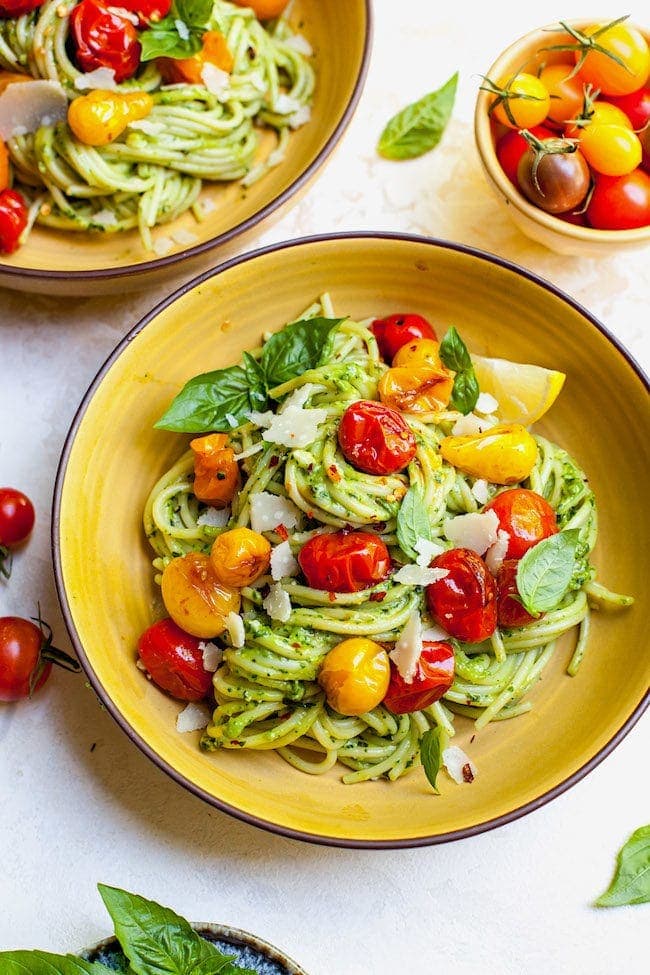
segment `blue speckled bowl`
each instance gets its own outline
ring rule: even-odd
[[[252,969],[262,975],[307,975],[306,971],[273,946],[256,936],[239,929],[217,924],[198,923],[193,925],[196,931],[223,951],[234,956],[236,962],[242,966]],[[82,957],[90,961],[97,961],[117,972],[128,972],[128,965],[116,938],[112,937],[82,952]]]

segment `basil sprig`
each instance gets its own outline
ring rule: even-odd
[[[397,525],[396,534],[401,549],[408,558],[415,560],[417,556],[415,545],[420,538],[430,541],[432,540],[432,534],[429,516],[420,491],[414,487],[410,487],[404,497],[397,514]]]
[[[190,380],[176,397],[166,412],[155,424],[156,428],[186,433],[227,432],[244,421],[250,411],[263,411],[269,401],[269,390],[301,375],[306,371],[321,365],[327,356],[330,334],[344,319],[313,318],[292,323],[270,337],[264,346],[260,360],[244,352],[243,364],[221,369],[197,376]]]
[[[470,355],[466,346],[455,327],[451,326],[440,344],[439,353],[442,363],[449,369],[456,373],[450,402],[453,408],[464,414],[470,413],[476,405],[480,391]]]
[[[457,89],[458,73],[456,72],[442,87],[404,108],[389,121],[381,135],[377,148],[380,155],[393,160],[401,160],[415,158],[433,149],[440,141],[452,113]]]
[[[109,969],[98,963],[92,963],[71,955],[59,955],[37,950],[18,950],[12,951],[0,952],[0,972],[4,975],[62,975],[115,975]]]
[[[650,825],[645,825],[636,830],[619,851],[615,873],[609,888],[595,902],[596,907],[612,907],[650,902]]]
[[[544,539],[529,549],[519,562],[517,567],[516,584],[522,604],[529,613],[535,616],[555,609],[567,592],[572,579],[579,540],[579,529],[569,529]]]
[[[428,730],[423,736],[420,743],[420,756],[425,774],[435,793],[440,794],[437,785],[437,777],[439,773],[442,760],[442,736],[440,727],[435,727]]]
[[[140,41],[142,46],[141,61],[149,61],[159,57],[167,57],[175,59],[184,59],[197,53],[202,48],[202,37],[209,25],[214,5],[213,0],[174,0],[170,14],[161,20],[151,22],[148,29],[140,34]]]

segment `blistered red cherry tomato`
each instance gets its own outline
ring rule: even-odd
[[[120,0],[120,2],[113,5],[119,9],[124,9],[130,11],[138,16],[140,28],[144,29],[152,23],[157,23],[169,14],[172,6],[172,0]]]
[[[424,338],[436,340],[437,336],[431,324],[422,316],[415,314],[395,314],[372,322],[371,329],[377,341],[380,353],[386,362],[390,362],[401,347],[412,340]]]
[[[386,545],[377,535],[362,531],[340,532],[317,534],[305,544],[298,555],[298,561],[309,585],[313,588],[334,592],[356,592],[375,585],[387,577],[391,568],[391,559]]]
[[[35,622],[17,617],[10,616],[0,618],[0,701],[10,702],[31,696],[48,680],[53,662],[75,673],[80,670],[79,664],[67,654],[51,645],[52,632],[49,626],[39,618]]]
[[[411,683],[407,683],[399,673],[395,665],[391,663],[391,673],[389,687],[383,702],[388,709],[395,714],[411,713],[428,707],[441,698],[452,685],[454,677],[454,652],[450,643],[425,641],[419,660],[417,671]]]
[[[595,186],[587,211],[588,222],[594,229],[611,230],[622,230],[638,228],[650,225],[650,176],[640,168],[625,176],[617,177],[597,176]]]
[[[378,402],[372,401],[358,401],[347,408],[341,420],[338,435],[340,447],[347,460],[356,468],[367,473],[379,475],[392,474],[405,468],[416,454],[416,443],[414,435],[400,414],[396,411]]]
[[[101,67],[114,70],[116,82],[121,82],[133,76],[140,64],[141,45],[138,39],[137,29],[132,22],[96,0],[82,0],[70,15],[70,27],[75,64],[86,73]]]
[[[433,617],[451,636],[468,643],[477,643],[486,639],[494,632],[497,623],[496,600],[496,585],[483,560],[474,551],[458,547],[438,555],[431,564],[436,568],[447,570],[447,575],[427,586],[426,593],[428,607]]]
[[[499,529],[507,533],[509,537],[506,558],[519,559],[532,547],[544,539],[558,532],[555,512],[549,503],[540,495],[533,491],[521,487],[501,492],[485,506],[484,511],[493,510],[499,521]]]
[[[497,613],[498,625],[502,627],[513,628],[525,626],[535,621],[535,617],[528,613],[520,601],[516,582],[518,559],[506,559],[499,568],[496,578],[497,592]]]
[[[632,93],[619,97],[608,96],[606,101],[611,103],[623,111],[630,121],[634,130],[641,130],[650,120],[650,87],[643,87]]]
[[[185,632],[170,619],[163,619],[149,627],[141,636],[138,645],[139,656],[148,673],[156,684],[175,698],[186,701],[196,701],[205,698],[212,688],[212,674],[205,670],[200,640]]]
[[[20,238],[27,225],[28,219],[28,210],[22,195],[13,189],[5,189],[0,194],[0,253],[12,254],[20,245]]]
[[[514,186],[519,189],[517,171],[520,160],[530,147],[525,138],[516,130],[509,130],[499,140],[496,146],[496,152],[498,160],[507,177]],[[555,137],[553,131],[549,128],[542,126],[537,126],[531,130],[533,135],[542,140]]]
[[[44,0],[0,0],[0,18],[17,18],[38,8],[46,1]]]

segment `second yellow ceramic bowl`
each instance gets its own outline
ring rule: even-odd
[[[379,847],[427,844],[469,835],[521,816],[569,787],[607,755],[641,714],[648,685],[647,624],[650,608],[644,559],[650,533],[650,508],[629,503],[650,479],[650,442],[642,434],[650,421],[646,381],[629,357],[589,314],[546,282],[497,258],[463,247],[416,238],[361,234],[311,239],[259,251],[210,271],[162,303],[125,338],[103,367],[81,405],[65,446],[56,486],[53,538],[58,593],[75,647],[98,696],[134,742],[177,781],[212,804],[244,820],[290,836],[332,844]],[[272,752],[200,752],[197,734],[179,735],[174,727],[179,705],[155,688],[135,666],[137,639],[160,613],[148,546],[142,530],[142,509],[152,485],[185,449],[186,438],[152,428],[183,382],[197,373],[237,362],[243,350],[258,345],[262,331],[283,327],[324,291],[330,291],[337,313],[357,318],[406,311],[423,314],[442,330],[453,322],[475,353],[543,365],[567,373],[566,388],[538,430],[572,452],[588,473],[599,503],[600,534],[595,556],[599,579],[638,600],[630,611],[594,618],[586,657],[576,678],[565,675],[572,641],[565,638],[532,696],[534,711],[513,720],[489,725],[470,746],[479,773],[473,784],[458,786],[441,775],[441,796],[434,796],[420,768],[393,784],[384,780],[345,787],[336,768],[323,777],[304,776]],[[467,719],[458,719],[458,742],[466,747],[475,729]]]

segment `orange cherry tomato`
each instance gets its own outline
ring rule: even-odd
[[[251,8],[261,22],[262,21],[279,17],[288,5],[288,0],[233,0],[238,6]]]
[[[518,129],[529,129],[541,124],[547,117],[550,107],[550,96],[544,84],[534,75],[521,71],[517,75],[504,79],[497,87],[501,94],[492,102],[491,113],[494,119],[509,128]]]
[[[164,570],[161,582],[162,597],[168,613],[176,624],[187,633],[200,638],[210,638],[220,635],[225,629],[227,615],[231,612],[238,612],[240,604],[240,593],[221,585],[207,556],[193,551],[184,556],[173,559]]]
[[[583,105],[584,93],[583,82],[576,77],[568,77],[574,68],[573,64],[555,64],[544,67],[538,77],[550,95],[550,107],[545,124],[560,127],[579,115]]]
[[[386,707],[394,714],[404,714],[424,709],[439,700],[450,688],[454,679],[455,658],[452,646],[446,642],[425,641],[418,663],[417,671],[411,683],[407,683],[392,663],[389,687],[383,702]]]
[[[426,587],[426,597],[429,610],[435,621],[453,637],[466,643],[479,643],[486,639],[495,631],[497,623],[496,585],[483,560],[474,552],[468,549],[458,548],[441,553],[431,563],[432,567],[448,570],[447,575]]]
[[[188,84],[203,85],[202,71],[205,64],[209,63],[214,65],[221,70],[230,73],[234,65],[234,60],[223,34],[218,31],[207,31],[202,38],[202,49],[196,54],[186,59],[158,58],[156,62],[165,82],[171,84],[187,83]]]
[[[394,409],[412,413],[425,413],[438,412],[446,408],[450,400],[453,389],[453,373],[442,365],[439,370],[428,366],[409,367],[390,368],[381,378],[378,385],[379,396],[382,402]]]
[[[416,452],[416,443],[414,435],[400,414],[384,405],[373,401],[359,401],[348,407],[342,417],[338,433],[339,444],[346,459],[357,469],[371,474],[382,475],[392,474],[404,469],[412,460]]]
[[[498,625],[502,627],[513,628],[525,626],[536,621],[536,617],[532,616],[524,607],[519,598],[519,594],[516,582],[518,559],[506,559],[499,568],[496,578],[497,594],[497,611]]]
[[[316,535],[305,544],[298,555],[298,561],[309,586],[331,592],[356,592],[373,586],[387,578],[391,568],[391,559],[385,543],[376,534],[360,531],[340,531]]]
[[[436,340],[437,336],[431,324],[422,316],[415,314],[394,314],[384,318],[373,321],[371,329],[377,341],[380,353],[386,362],[391,362],[398,352],[405,344],[417,339],[424,339]]]
[[[629,94],[644,86],[650,73],[650,50],[644,37],[639,30],[624,23],[617,23],[598,33],[606,25],[598,24],[591,25],[582,32],[590,38],[597,34],[595,41],[605,52],[590,49],[579,72],[579,77],[598,88],[603,94],[616,96]],[[575,58],[577,63],[582,53],[576,50]],[[622,64],[613,59],[610,54],[615,55]]]
[[[531,548],[544,539],[558,532],[556,515],[552,507],[542,496],[531,490],[522,488],[515,488],[503,492],[497,495],[485,506],[484,511],[493,511],[499,520],[499,529],[507,533],[509,537],[506,559],[519,559]]]
[[[193,491],[198,499],[218,508],[226,507],[233,498],[239,484],[239,470],[234,452],[229,445],[228,435],[217,433],[192,440],[190,446],[195,455],[194,460],[195,477]]]

